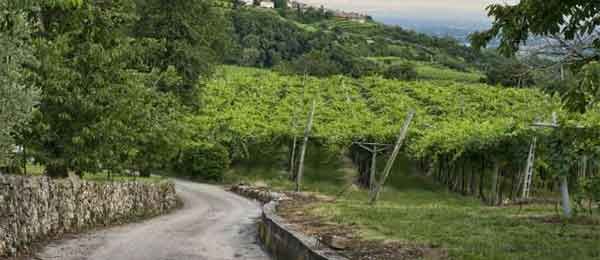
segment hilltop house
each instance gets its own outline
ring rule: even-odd
[[[288,7],[301,10],[303,11],[309,8],[309,5],[307,4],[295,1],[288,1]]]
[[[263,8],[265,8],[274,9],[275,7],[275,3],[273,1],[267,0],[262,0],[261,2],[260,0],[259,6]]]
[[[353,12],[335,11],[334,14],[337,18],[346,19],[344,20],[349,20],[361,23],[366,23],[368,19],[368,16],[366,15]]]

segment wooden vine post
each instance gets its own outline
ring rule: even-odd
[[[376,164],[377,160],[377,154],[384,151],[388,149],[392,145],[386,144],[372,143],[368,143],[356,142],[355,144],[359,145],[361,148],[371,153],[372,158],[371,159],[371,165],[369,175],[369,194],[373,194],[371,193],[375,190],[376,184],[376,174],[377,168]],[[370,147],[368,146],[372,146],[372,148]]]
[[[313,121],[314,116],[316,107],[316,101],[313,100],[312,107],[309,115],[307,124],[304,132],[304,136],[303,143],[301,148],[300,159],[298,168],[298,172],[296,178],[296,191],[299,192],[301,191],[301,186],[303,175],[304,167],[304,163],[307,146],[309,137],[312,129]]]
[[[394,148],[390,157],[388,160],[383,173],[379,182],[376,186],[370,197],[370,204],[375,204],[379,198],[380,193],[390,173],[396,158],[404,141],[406,137],[411,123],[415,115],[415,110],[410,110],[406,118]]]
[[[296,153],[297,147],[297,136],[295,132],[297,125],[297,121],[296,114],[294,111],[293,122],[292,120],[293,137],[293,141],[291,155],[290,161],[289,176],[290,180],[295,180],[296,176],[295,175]]]

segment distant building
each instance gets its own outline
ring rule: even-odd
[[[366,15],[352,12],[336,11],[335,10],[334,15],[338,18],[339,18],[353,21],[361,23],[366,23],[368,19],[368,16]]]
[[[245,4],[243,5],[249,6],[253,6],[254,4],[254,0],[240,0],[238,1]]]
[[[275,3],[272,1],[260,1],[260,2],[259,6],[263,8],[265,8],[274,9],[275,7]]]
[[[295,1],[288,1],[288,5],[290,8],[299,9],[302,11],[303,11],[309,8],[309,5],[307,4]]]

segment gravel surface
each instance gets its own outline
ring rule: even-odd
[[[177,180],[176,185],[177,193],[183,201],[184,207],[170,214],[146,221],[108,229],[81,235],[74,238],[53,242],[44,248],[31,259],[92,260],[184,260],[188,259],[209,260],[266,260],[270,258],[261,248],[257,241],[255,222],[261,213],[259,204],[225,191],[220,187]]]

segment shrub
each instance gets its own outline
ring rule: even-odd
[[[387,68],[383,75],[386,79],[409,80],[416,80],[418,75],[414,65],[410,63],[401,63],[403,64],[399,64],[393,65]]]
[[[204,180],[215,181],[221,181],[226,170],[229,168],[230,162],[229,154],[226,148],[220,145],[208,144],[201,144],[190,148],[183,152],[181,159],[177,168],[181,175],[186,175]]]

